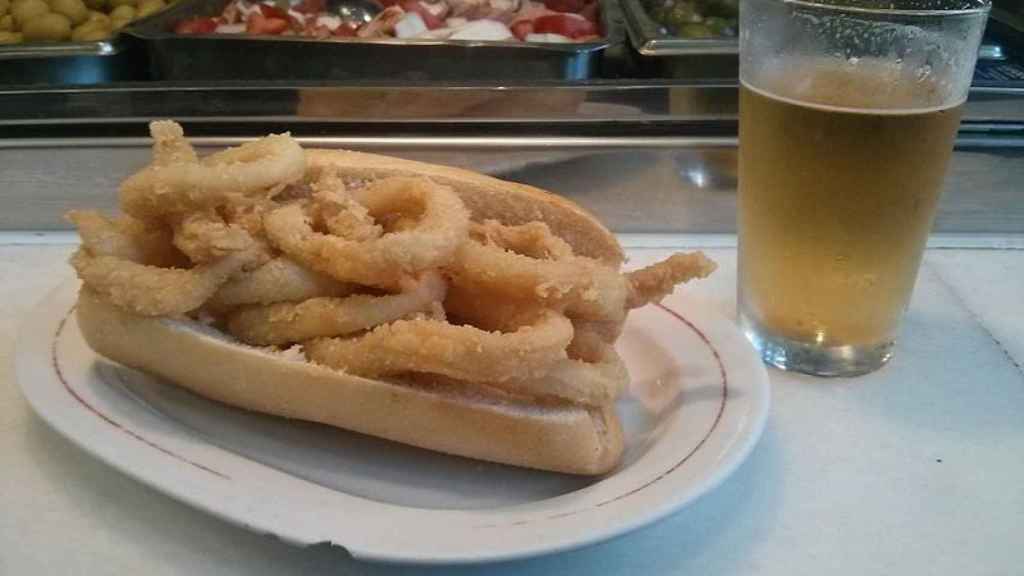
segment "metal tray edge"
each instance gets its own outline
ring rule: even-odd
[[[712,54],[739,54],[738,38],[725,38],[690,40],[664,37],[656,33],[658,26],[651,20],[638,0],[620,0],[625,18],[627,34],[634,49],[642,55],[651,57],[685,55]]]

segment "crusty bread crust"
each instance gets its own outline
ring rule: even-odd
[[[591,257],[618,268],[624,260],[624,253],[615,236],[594,216],[573,202],[538,188],[502,180],[467,170],[373,154],[342,150],[307,149],[306,156],[308,168],[315,172],[326,166],[339,167],[346,177],[371,180],[391,176],[426,176],[453,189],[471,212],[473,220],[496,219],[506,224],[514,225],[538,220],[546,223],[554,233],[567,241],[577,254]]]
[[[208,398],[253,411],[326,424],[450,454],[532,468],[578,474],[602,474],[617,466],[623,450],[622,432],[613,404],[597,410],[571,406],[535,406],[448,388],[430,388],[361,378],[277,353],[240,344],[188,320],[134,316],[105,301],[84,287],[78,299],[77,320],[84,338],[92,349],[111,360],[164,378]]]

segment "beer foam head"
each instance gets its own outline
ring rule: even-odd
[[[925,109],[958,105],[966,99],[987,14],[987,0],[826,0],[746,0],[740,14],[740,76],[745,85],[779,97],[841,108],[892,110]]]
[[[952,87],[927,74],[893,61],[875,58],[843,60],[823,57],[798,57],[767,61],[752,79],[743,79],[749,87],[782,99],[840,109],[890,111],[921,110],[949,107],[960,103],[964,97],[957,98],[952,92]]]

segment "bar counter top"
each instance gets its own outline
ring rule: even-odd
[[[328,546],[301,549],[226,523],[169,498],[104,465],[57,434],[31,412],[8,369],[0,382],[0,574],[275,574],[582,574],[833,575],[895,574],[1018,575],[1024,562],[1021,532],[1024,521],[1024,319],[1024,240],[1009,237],[965,242],[938,242],[928,251],[892,362],[874,374],[854,379],[818,379],[771,370],[772,410],[764,435],[748,460],[717,489],[667,519],[608,542],[574,551],[522,561],[484,566],[413,568],[361,563]],[[77,239],[71,234],[7,233],[0,235],[0,292],[5,312],[0,320],[0,360],[10,367],[21,324],[31,321],[29,311],[47,292],[74,275],[65,262]],[[702,247],[721,265],[714,277],[688,287],[691,294],[730,318],[735,314],[735,252],[730,237],[692,235],[684,237],[623,236],[634,267],[665,254],[672,247]]]

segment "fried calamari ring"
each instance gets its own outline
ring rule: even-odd
[[[144,223],[125,216],[112,219],[94,211],[82,211],[72,210],[65,217],[77,227],[84,248],[91,254],[97,256],[110,256],[138,263],[164,267],[187,264],[185,257],[172,245],[171,231],[165,227],[148,227]]]
[[[228,331],[244,342],[257,346],[284,345],[316,338],[345,335],[369,329],[419,312],[428,313],[433,311],[433,304],[443,299],[445,292],[445,282],[439,273],[431,271],[401,294],[374,296],[361,294],[340,298],[325,297],[308,299],[298,303],[281,303],[264,306],[243,308],[229,315],[227,323]]]
[[[472,223],[470,232],[471,237],[485,245],[494,244],[528,257],[543,259],[556,260],[570,257],[574,254],[571,246],[561,238],[552,233],[546,223],[537,221],[519,225],[505,225],[495,220],[486,220],[481,223]]]
[[[486,390],[489,395],[506,395],[520,401],[567,403],[588,406],[604,406],[619,396],[626,386],[629,376],[624,364],[617,356],[604,363],[592,364],[574,360],[562,360],[554,364],[545,376],[533,379],[511,379],[499,382],[485,381],[465,381],[435,374],[409,373],[398,376],[398,381],[406,380],[422,385],[437,385],[456,386],[465,390]]]
[[[190,142],[186,139],[182,128],[178,123],[168,120],[152,121],[149,126],[150,133],[154,141],[152,152],[152,165],[167,165],[199,162],[198,157]]]
[[[652,302],[659,301],[672,292],[677,284],[684,283],[696,278],[704,278],[710,275],[717,267],[716,263],[708,258],[700,251],[690,253],[677,253],[664,260],[647,267],[626,274],[629,285],[629,294],[626,304],[629,309],[637,308]]]
[[[581,322],[577,321],[574,324],[574,336],[567,349],[567,354],[572,361],[576,361],[592,370],[593,375],[580,374],[581,379],[597,381],[607,390],[611,398],[616,398],[624,392],[629,382],[629,375],[624,363],[612,345],[622,328],[605,323]],[[567,372],[566,377],[573,375]],[[614,337],[608,338],[614,332]]]
[[[515,252],[496,245],[485,245],[471,239],[460,246],[453,262],[448,268],[451,274],[453,286],[472,292],[490,293],[508,299],[532,302],[562,310],[573,318],[603,320],[620,320],[624,315],[628,286],[617,271],[595,260],[577,256],[572,256],[555,259],[536,258]]]
[[[344,192],[337,190],[319,190],[314,193],[311,214],[314,222],[322,224],[330,234],[358,242],[379,238],[384,232],[383,226],[376,223],[365,206],[357,202]]]
[[[408,210],[410,205],[421,212],[417,226],[411,229],[385,234],[378,238],[362,241],[316,232],[306,208],[299,204],[290,204],[268,213],[264,219],[264,228],[271,243],[298,262],[340,280],[386,288],[396,287],[402,277],[447,264],[468,234],[469,215],[458,196],[448,188],[437,185],[425,178],[389,178],[374,183],[359,192],[357,199],[373,215],[384,212]]]
[[[152,164],[125,180],[120,187],[121,210],[135,217],[145,219],[157,218],[170,214],[180,214],[211,209],[227,204],[233,200],[264,192],[276,186],[300,180],[305,172],[305,160],[302,148],[287,134],[273,135],[214,154],[197,162],[189,160]],[[159,139],[155,147],[159,151],[162,144]]]
[[[537,379],[511,380],[487,384],[507,391],[537,397],[554,397],[571,403],[595,406],[604,405],[621,395],[628,384],[629,374],[622,360],[616,354],[599,363],[592,363],[569,359],[558,362],[543,376]]]
[[[450,316],[462,323],[467,323],[487,331],[512,331],[535,318],[543,307],[533,301],[498,297],[492,294],[467,289],[463,287],[452,285],[448,290],[444,303],[445,309]]]
[[[218,288],[239,271],[258,262],[263,255],[262,251],[254,249],[229,255],[215,262],[189,269],[177,268],[165,268],[141,264],[113,256],[95,256],[80,248],[71,258],[71,263],[84,283],[91,289],[108,301],[133,313],[145,316],[171,316],[184,314],[198,308],[216,292]]]
[[[565,350],[572,337],[572,325],[568,319],[554,311],[544,311],[533,323],[508,333],[488,332],[469,326],[458,326],[431,320],[402,320],[380,326],[361,337],[316,339],[306,343],[304,349],[308,360],[354,374],[371,378],[409,372],[425,372],[467,381],[500,382],[512,379],[535,379],[546,375],[556,363],[567,358]]]
[[[603,322],[620,326],[627,311],[661,299],[671,292],[677,284],[709,275],[716,265],[701,253],[676,254],[663,261],[625,275],[595,260],[573,255],[569,246],[561,247],[559,239],[551,234],[546,225],[505,226],[493,221],[473,225],[470,241],[463,243],[449,269],[452,276],[452,293],[469,298],[468,302],[455,302],[453,296],[449,307],[454,313],[485,325],[501,325],[516,307],[533,303],[562,310],[570,318]],[[495,294],[494,305],[484,304],[476,294]]]
[[[173,244],[194,263],[206,263],[223,257],[229,254],[253,248],[255,240],[243,227],[227,223],[212,211],[190,213],[184,216],[174,225]]]
[[[251,272],[243,273],[224,284],[207,303],[212,310],[223,310],[245,305],[266,305],[281,302],[295,302],[318,297],[344,297],[355,291],[356,286],[349,283],[342,283],[332,278],[310,270],[285,257],[277,257]]]

